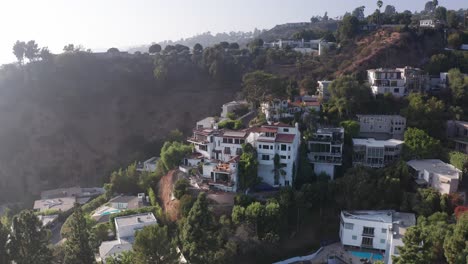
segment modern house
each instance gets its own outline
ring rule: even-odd
[[[454,142],[455,146],[455,150],[468,154],[468,122],[464,121],[449,120],[448,122],[447,120],[447,137]]]
[[[353,166],[357,166],[359,165],[367,167],[377,168],[381,168],[397,160],[400,156],[402,148],[404,142],[400,140],[395,139],[383,140],[377,140],[373,138],[363,139],[353,138]]]
[[[368,79],[373,95],[389,93],[396,97],[401,97],[405,96],[412,91],[426,91],[429,84],[429,77],[421,69],[409,67],[399,68],[386,69],[382,68],[378,69],[372,69],[368,70]]]
[[[76,201],[76,197],[61,197],[63,198],[48,199],[36,200],[34,203],[33,209],[36,211],[44,212],[45,211],[52,210],[56,210],[61,212],[65,212],[73,208]]]
[[[116,240],[103,242],[99,248],[99,257],[96,261],[106,263],[106,258],[116,256],[124,252],[132,249],[132,245],[135,237],[136,231],[143,229],[144,227],[157,224],[157,221],[153,213],[145,213],[139,214],[119,217],[115,217],[114,221],[116,233]]]
[[[437,22],[435,20],[431,19],[424,19],[419,21],[420,22],[419,26],[425,28],[435,28],[437,24]]]
[[[338,128],[320,128],[314,133],[312,138],[308,142],[308,156],[309,162],[313,164],[315,174],[318,175],[322,173],[325,173],[330,176],[331,179],[334,179],[335,173],[335,168],[342,165],[343,148],[344,136],[344,128],[340,127]]]
[[[407,162],[408,166],[410,166],[414,171],[414,176],[418,185],[423,186],[431,187],[437,190],[443,194],[449,194],[457,192],[459,183],[459,179],[462,172],[458,169],[452,165],[445,163],[440,160],[436,159],[427,159],[423,160],[412,160]]]
[[[364,137],[380,139],[388,139],[393,138],[402,140],[404,136],[404,132],[406,127],[406,118],[399,115],[357,115],[360,125],[360,132],[359,136]]]
[[[159,159],[159,157],[151,157],[151,158],[143,162],[139,162],[137,165],[137,166],[136,170],[142,172],[155,172],[156,170],[157,163]]]
[[[327,100],[330,96],[330,94],[328,88],[328,87],[332,81],[328,81],[322,80],[324,81],[318,81],[318,86],[317,90],[320,98],[324,99],[322,100]]]
[[[110,207],[117,209],[123,210],[132,209],[137,209],[143,206],[144,202],[145,202],[143,197],[139,196],[132,196],[120,195],[111,199],[109,202]]]
[[[314,52],[318,52],[318,55],[321,55],[324,50],[329,48],[337,44],[333,42],[328,42],[322,39],[318,39],[312,40],[307,41],[303,39],[299,40],[286,40],[280,39],[274,42],[264,43],[264,48],[278,48],[282,49],[289,48],[293,49],[295,51],[305,54]]]
[[[269,102],[265,102],[261,104],[261,110],[265,115],[267,121],[276,122],[283,118],[294,118],[296,114],[303,114],[313,112],[320,112],[321,104],[318,97],[312,96],[304,96],[296,98],[294,101],[288,100],[275,99]]]
[[[372,250],[377,250],[381,252],[385,252],[384,257],[384,263],[388,264],[392,262],[392,256],[398,256],[397,246],[403,246],[402,239],[408,228],[416,224],[416,219],[414,214],[408,213],[397,212],[393,210],[379,210],[377,211],[342,211],[340,217],[340,229],[339,234],[342,245],[349,248]]]
[[[291,186],[293,182],[293,176],[298,168],[297,164],[298,160],[298,153],[300,142],[300,133],[297,122],[295,126],[279,123],[274,124],[261,126],[261,127],[252,129],[247,141],[252,144],[257,150],[259,166],[258,167],[258,176],[266,183],[272,186]],[[274,160],[276,155],[279,155],[279,163],[275,167]]]

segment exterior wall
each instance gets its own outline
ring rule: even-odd
[[[366,221],[358,219],[349,219],[341,217],[342,221],[340,225],[340,239],[342,244],[348,246],[361,247],[363,235],[363,227],[373,227],[374,229],[373,243],[372,248],[379,250],[386,250],[388,232],[392,225],[391,223],[386,223],[371,221]],[[353,230],[344,228],[344,223],[348,223],[353,224]],[[385,233],[381,231],[385,228]]]
[[[406,118],[401,116],[391,115],[386,116],[384,115],[362,115],[358,116],[360,124],[360,133],[385,133],[396,137],[402,140],[406,126]]]
[[[318,175],[324,172],[325,173],[330,176],[332,180],[334,179],[335,167],[335,165],[331,164],[317,163],[313,163],[314,165],[314,171],[316,175]]]
[[[385,167],[388,164],[392,162],[397,159],[400,155],[402,146],[401,145],[394,147],[396,151],[386,151],[385,148],[387,147],[377,147],[362,145],[354,145],[353,165],[360,165],[368,167],[379,168]],[[365,149],[363,160],[360,161],[356,159],[356,153],[363,148]],[[390,156],[394,158],[391,160],[385,160],[386,155],[388,157]],[[379,161],[374,160],[369,162],[369,159],[379,159]]]
[[[128,203],[111,203],[111,207],[113,208],[120,209],[127,209],[128,207]]]

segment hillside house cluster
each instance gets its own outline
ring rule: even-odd
[[[340,218],[340,228],[339,235],[342,245],[351,249],[358,249],[377,250],[384,253],[384,263],[388,264],[392,264],[392,256],[399,256],[397,246],[403,246],[403,238],[408,228],[416,224],[416,219],[414,213],[408,213],[398,212],[390,210],[366,211],[341,211]]]
[[[296,97],[294,101],[288,100],[275,99],[271,101],[267,102],[263,102],[261,105],[261,110],[265,115],[267,121],[276,122],[284,118],[294,118],[298,114],[302,115],[307,114],[313,111],[317,113],[320,112],[321,104],[317,96],[302,96],[300,97]]]
[[[238,182],[238,164],[239,158],[242,153],[242,145],[249,142],[253,147],[257,149],[259,165],[258,168],[258,175],[264,182],[274,186],[286,186],[292,184],[294,171],[297,167],[297,159],[300,140],[300,133],[298,127],[279,123],[235,131],[231,130],[214,128],[194,129],[193,135],[186,140],[194,145],[194,152],[184,159],[184,166],[202,166],[202,175],[208,182],[210,186],[226,191],[236,191]],[[273,161],[276,154],[280,156],[282,169],[285,172],[281,179],[275,179],[273,174],[274,166]]]

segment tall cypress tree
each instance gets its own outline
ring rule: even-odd
[[[88,227],[80,205],[76,204],[75,205],[74,213],[71,215],[70,228],[70,232],[68,237],[65,243],[65,255],[64,264],[89,264],[94,263],[94,256],[93,251],[90,245],[89,234],[89,229]]]
[[[6,263],[10,263],[9,261],[9,257],[7,249],[7,245],[9,232],[9,230],[0,220],[0,264]]]
[[[36,215],[30,210],[25,210],[13,218],[12,229],[10,240],[7,247],[9,251],[12,260],[18,264],[29,264],[33,263],[38,264],[49,264],[52,260],[52,255],[51,251],[48,247],[49,243],[47,231],[42,226],[42,224]]]

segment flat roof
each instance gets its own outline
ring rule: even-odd
[[[121,195],[116,197],[115,197],[110,200],[109,199],[109,203],[128,203],[134,200],[139,198],[136,196],[125,196]]]
[[[52,210],[68,211],[69,209],[73,208],[75,201],[76,203],[76,198],[74,197],[61,197],[63,198],[50,199],[36,200],[34,203],[34,209],[37,210],[43,211],[51,209]]]
[[[404,143],[404,141],[399,140],[395,139],[381,140],[377,140],[373,138],[362,139],[358,138],[353,138],[353,144],[356,145],[364,145],[368,147],[379,147],[392,146],[396,146],[400,145]]]
[[[108,256],[121,253],[125,251],[130,251],[132,248],[132,244],[128,243],[122,243],[121,244],[119,240],[115,240],[111,241],[108,241],[102,242],[99,248],[99,253],[100,257],[104,260]]]
[[[332,133],[344,133],[344,128],[340,127],[335,127],[333,128],[318,128],[316,132],[316,134],[320,134],[321,133],[325,134]]]
[[[134,225],[142,223],[157,223],[157,221],[153,213],[141,213],[143,214],[139,214],[131,215],[127,216],[117,217],[114,219],[117,227],[133,226]]]
[[[411,213],[397,212],[394,210],[359,210],[357,211],[342,211],[343,218],[351,219],[388,223],[397,224],[402,227],[406,227],[410,226],[415,225],[416,221],[415,214]]]
[[[359,118],[363,117],[374,118],[380,117],[387,118],[387,117],[396,118],[406,119],[406,118],[400,115],[373,115],[361,114],[357,114],[359,115],[355,115]]]
[[[419,171],[425,170],[431,173],[434,173],[442,175],[447,177],[454,178],[459,178],[459,173],[460,175],[461,171],[452,165],[437,159],[425,159],[421,160],[411,160],[407,162],[407,164],[416,170]]]

